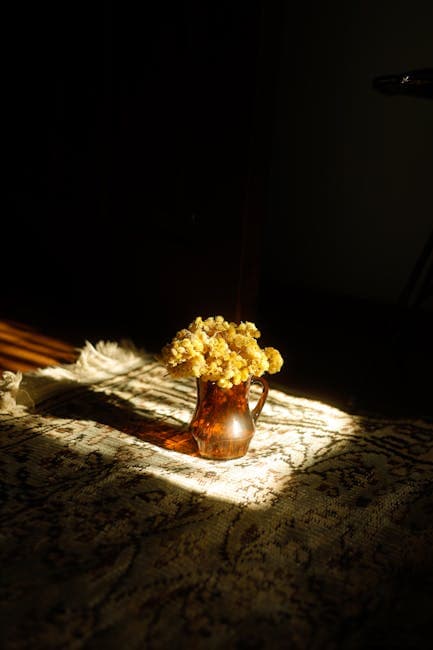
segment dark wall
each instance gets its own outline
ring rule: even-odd
[[[431,196],[433,172],[433,101],[405,96],[385,96],[373,90],[372,81],[377,76],[433,66],[433,6],[429,0],[406,2],[364,0],[349,2],[338,0],[331,3],[315,2],[302,4],[286,13],[274,134],[274,148],[266,243],[267,265],[284,285],[348,295],[384,303],[396,303],[433,228],[433,206]]]
[[[243,314],[242,292],[247,295],[255,273],[241,275],[245,205],[251,173],[252,134],[255,122],[264,19],[264,2],[206,3],[192,0],[173,3],[115,3],[88,4],[85,8],[59,3],[53,8],[34,7],[22,14],[12,8],[8,19],[9,47],[7,90],[7,148],[9,207],[3,219],[1,246],[4,263],[14,268],[2,298],[2,315],[84,331],[103,328],[158,345],[175,329],[185,325],[198,314],[224,313],[229,319]]]
[[[295,390],[348,407],[431,414],[433,407],[433,275],[433,207],[432,196],[433,168],[433,100],[405,95],[385,96],[372,88],[376,76],[433,67],[433,5],[427,0],[404,2],[366,0],[349,2],[338,0],[332,3],[314,2],[286,5],[273,133],[273,149],[269,168],[268,201],[265,219],[258,321],[265,337],[279,347],[286,361],[277,379]],[[407,293],[412,273],[429,243],[431,255],[425,260],[430,271],[430,286],[417,281]],[[424,301],[420,302],[421,287],[426,288]]]

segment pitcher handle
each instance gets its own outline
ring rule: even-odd
[[[262,410],[268,395],[269,387],[268,383],[263,377],[259,377],[253,376],[251,379],[251,384],[260,384],[262,387],[262,393],[256,405],[251,412],[253,420],[255,423]]]

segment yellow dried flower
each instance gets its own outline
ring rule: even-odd
[[[171,341],[163,347],[159,358],[174,377],[200,377],[206,381],[213,381],[223,388],[229,388],[247,380],[249,376],[260,376],[266,372],[275,373],[281,369],[283,362],[281,355],[276,349],[269,347],[261,349],[256,341],[261,335],[255,324],[247,321],[239,323],[228,322],[221,315],[205,319],[198,317],[185,329],[180,330]]]

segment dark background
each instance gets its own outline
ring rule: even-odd
[[[433,317],[431,294],[415,306],[416,293],[404,293],[432,230],[433,101],[409,96],[386,97],[371,88],[375,76],[433,66],[432,9],[429,0],[409,2],[310,2],[298,7],[283,1],[195,2],[148,4],[121,3],[10,8],[5,20],[7,59],[5,82],[6,196],[1,232],[2,278],[0,317],[25,321],[82,345],[82,340],[124,336],[155,351],[197,315],[223,314],[228,319],[253,319],[262,331],[262,344],[278,346],[285,358],[284,370],[274,378],[294,390],[355,408],[432,413],[431,357]]]

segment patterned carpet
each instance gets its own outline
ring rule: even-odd
[[[111,344],[88,345],[77,365],[16,376],[7,375],[0,390],[3,411],[0,416],[1,578],[0,588],[2,649],[9,650],[141,649],[284,648],[305,649],[424,648],[433,631],[433,423],[426,420],[401,420],[351,415],[324,404],[271,389],[247,456],[235,461],[211,461],[200,458],[186,429],[195,405],[195,384],[189,380],[172,380],[150,355]]]

